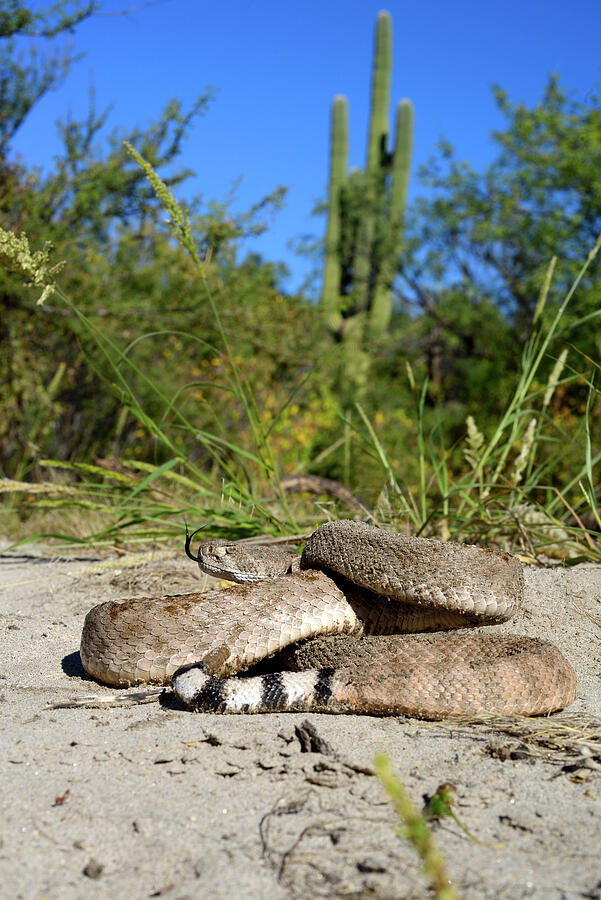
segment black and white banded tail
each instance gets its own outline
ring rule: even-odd
[[[341,705],[334,695],[333,680],[335,669],[325,668],[294,672],[285,671],[251,677],[219,678],[208,673],[203,662],[180,668],[172,677],[172,683],[175,694],[185,705],[199,711],[219,713],[247,714],[286,711],[335,712]]]

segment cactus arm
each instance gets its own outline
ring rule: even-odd
[[[403,220],[407,197],[413,137],[413,106],[409,100],[401,100],[397,107],[396,120],[395,143],[391,166],[391,180],[388,215],[386,226],[388,251],[384,252],[377,275],[367,326],[367,336],[370,343],[383,337],[388,327],[392,313],[393,298],[392,293],[392,285],[396,274],[397,262],[401,247]]]
[[[393,227],[401,227],[407,200],[408,187],[410,171],[414,128],[414,112],[413,105],[410,100],[404,99],[399,102],[396,114],[395,145],[392,162],[390,204],[390,222]]]
[[[381,11],[377,17],[375,33],[374,61],[372,74],[370,119],[368,139],[367,172],[372,175],[379,173],[382,163],[386,158],[386,144],[389,130],[388,113],[390,102],[392,63],[392,22],[389,12]]]
[[[348,103],[346,97],[339,95],[334,98],[331,116],[330,161],[328,195],[328,218],[326,236],[326,253],[322,292],[322,312],[329,327],[334,331],[339,327],[341,318],[340,306],[341,280],[341,267],[339,251],[341,232],[340,203],[340,192],[346,178],[348,163]]]

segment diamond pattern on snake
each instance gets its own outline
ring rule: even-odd
[[[287,711],[408,715],[427,719],[503,714],[542,715],[564,708],[576,699],[577,683],[573,669],[555,645],[536,638],[469,632],[474,626],[498,624],[511,618],[523,600],[524,580],[521,562],[506,551],[407,536],[358,522],[345,520],[323,524],[309,537],[301,557],[289,551],[225,541],[206,541],[193,557],[188,536],[185,549],[202,570],[237,583],[224,590],[167,597],[112,601],[95,606],[85,618],[80,650],[83,666],[91,676],[111,686],[169,682],[180,701],[191,709],[219,713],[255,713]],[[252,676],[243,675],[253,664],[277,654],[283,670]]]

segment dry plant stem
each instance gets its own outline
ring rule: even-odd
[[[400,779],[394,775],[389,758],[384,753],[377,753],[374,760],[374,769],[393,804],[397,813],[404,823],[406,836],[414,846],[421,858],[423,871],[429,879],[437,900],[461,900],[454,887],[450,884],[445,862],[437,847],[425,817],[417,812],[408,796]]]
[[[169,222],[172,232],[183,248],[188,252],[203,283],[205,291],[220,338],[231,375],[233,387],[245,410],[246,417],[253,434],[262,468],[268,473],[276,489],[288,517],[292,519],[284,492],[281,488],[276,464],[254,396],[244,381],[236,363],[217,305],[207,282],[204,264],[200,258],[187,213],[181,208],[170,191],[147,161],[126,141],[125,147],[143,170],[170,218]]]
[[[590,549],[594,552],[596,549],[595,542],[593,541],[584,524],[574,509],[559,490],[558,488],[552,487],[553,492],[559,497],[561,501],[575,519],[582,533],[582,535]]]
[[[601,246],[601,236],[589,254],[562,303],[556,313],[546,335],[533,335],[530,345],[525,349],[525,365],[516,390],[500,423],[493,437],[485,449],[479,461],[478,475],[482,475],[485,465],[499,441],[508,424],[514,419],[512,439],[516,431],[516,423],[515,412],[520,410],[531,384],[550,343],[552,337],[556,331],[560,320],[577,287]],[[495,471],[494,481],[501,468],[512,441],[508,440],[503,453]],[[552,261],[549,268],[548,280],[550,284],[554,262]]]

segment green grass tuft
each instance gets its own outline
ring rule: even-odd
[[[459,895],[450,881],[446,867],[446,862],[437,847],[428,822],[428,816],[417,811],[407,794],[401,780],[393,773],[390,760],[386,754],[378,753],[374,760],[375,773],[381,782],[403,824],[397,832],[399,836],[410,841],[420,857],[423,870],[429,881],[436,900],[460,900]]]

